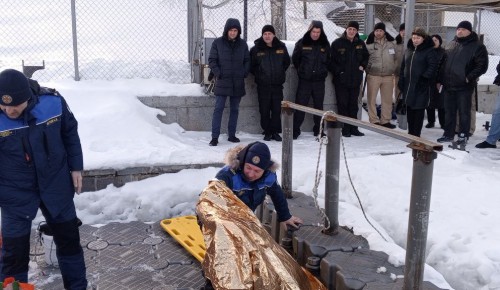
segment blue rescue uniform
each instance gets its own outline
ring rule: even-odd
[[[73,200],[75,190],[70,171],[83,171],[83,156],[77,129],[77,122],[61,95],[47,95],[33,96],[28,102],[28,106],[19,118],[11,119],[1,110],[0,115],[0,200],[3,247],[0,265],[0,280],[10,276],[26,283],[28,270],[31,224],[39,208],[40,208],[54,234],[54,238],[57,248],[57,256],[66,289],[86,289],[87,285],[83,252],[80,243],[75,207]]]
[[[229,188],[253,211],[264,201],[266,194],[270,196],[278,216],[278,221],[281,222],[285,221],[291,218],[292,216],[289,211],[287,202],[284,194],[278,183],[276,173],[267,169],[261,178],[253,182],[247,181],[244,177],[243,171],[240,169],[234,170],[227,166],[226,166],[217,173],[216,178],[225,182],[226,186]]]

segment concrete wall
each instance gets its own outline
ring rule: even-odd
[[[495,106],[495,101],[496,97],[499,92],[499,87],[495,85],[481,85],[479,86],[478,87],[478,112],[484,112],[482,113],[492,114],[492,112]]]
[[[138,98],[146,105],[163,110],[167,116],[157,116],[165,124],[177,123],[186,130],[191,131],[211,131],[211,124],[213,111],[215,103],[215,96],[186,97],[156,96],[146,97],[142,96]],[[237,131],[242,131],[250,133],[261,133],[262,129],[260,126],[260,115],[258,109],[257,88],[252,74],[246,80],[246,95],[241,99]],[[284,85],[284,99],[294,101],[298,80],[296,72],[294,68],[287,69],[287,81]],[[326,110],[331,110],[336,109],[333,85],[330,74],[326,81],[324,108]],[[223,114],[221,133],[227,133],[227,127],[229,112],[229,99]],[[302,126],[302,131],[312,131],[313,124],[311,115],[307,115]]]
[[[191,131],[211,131],[211,122],[215,100],[215,96],[207,96],[187,97],[163,96],[142,96],[138,98],[146,105],[163,110],[167,115],[157,117],[165,124],[177,123],[186,130]],[[243,131],[249,133],[261,133],[260,120],[260,115],[258,109],[258,105],[256,85],[254,82],[254,78],[251,74],[246,80],[246,90],[247,94],[243,97],[240,106],[240,110],[237,131]],[[480,85],[478,88],[478,111],[491,114],[494,107],[494,101],[499,88],[494,85]],[[287,81],[284,85],[284,96],[285,100],[294,101],[298,82],[297,74],[295,70],[292,66],[287,72]],[[325,110],[336,110],[336,104],[334,90],[330,74],[326,81],[326,89],[324,107]],[[228,100],[224,111],[221,129],[222,133],[227,133],[227,126],[229,111],[229,102]],[[300,130],[308,132],[312,131],[313,124],[311,115],[306,115],[305,121]],[[312,100],[310,104],[312,107]]]
[[[119,170],[111,169],[85,170],[83,173],[83,187],[82,191],[87,192],[100,190],[106,188],[110,183],[117,187],[123,186],[126,182],[137,181],[167,173],[175,173],[185,169],[200,169],[210,167],[215,167],[219,168],[225,165],[222,163],[209,163],[207,164],[191,164],[183,165],[185,164],[171,165],[127,168]]]

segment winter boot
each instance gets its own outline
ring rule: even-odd
[[[358,127],[352,126],[350,132],[352,136],[365,136],[365,134],[359,131]]]
[[[213,139],[209,142],[209,146],[217,146],[218,144],[218,138],[211,138]]]

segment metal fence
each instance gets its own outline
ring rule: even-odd
[[[0,61],[0,68],[10,67],[20,69],[23,60],[26,65],[41,65],[45,60],[45,69],[36,72],[32,77],[44,81],[54,79],[71,78],[92,79],[136,78],[161,78],[174,83],[190,83],[190,67],[187,56],[187,5],[185,0],[141,0],[105,0],[101,1],[81,0],[46,0],[42,2],[34,0],[0,0],[1,5],[0,16],[0,34],[2,38]],[[74,8],[72,19],[72,4]]]
[[[100,79],[131,78],[161,78],[173,83],[189,83],[192,79],[188,42],[190,25],[197,25],[201,34],[195,41],[200,47],[202,38],[221,36],[226,19],[230,17],[240,20],[248,41],[252,41],[261,36],[261,27],[272,22],[271,11],[275,11],[270,3],[278,3],[284,12],[284,40],[296,41],[303,36],[311,19],[322,19],[330,42],[343,32],[348,20],[359,20],[361,31],[368,30],[377,21],[385,21],[389,33],[396,36],[399,25],[402,21],[402,2],[353,2],[270,0],[196,0],[200,5],[199,21],[188,20],[188,0],[104,0],[100,1],[82,0],[46,0],[41,3],[35,0],[0,0],[1,7],[0,14],[0,68],[21,68],[22,61],[27,65],[41,65],[45,60],[45,69],[34,73],[34,78],[44,81],[63,78]],[[440,34],[446,42],[452,40],[458,21],[467,20],[474,24],[474,29],[482,36],[490,54],[500,55],[500,42],[496,36],[497,24],[500,20],[500,15],[487,7],[467,7],[417,4],[415,8],[415,26],[424,27],[430,34]],[[374,17],[368,21],[366,15],[371,5]]]
[[[272,23],[272,13],[271,0],[202,0],[203,9],[204,37],[217,37],[221,36],[225,22],[229,18],[236,18],[240,20],[242,26],[243,32],[247,37],[247,41],[253,41],[261,36],[261,30],[264,25]],[[297,1],[275,0],[285,6],[283,8],[286,27],[285,40],[290,40],[294,41],[300,39],[305,33],[310,22],[315,19],[326,20],[326,14],[337,7],[344,6],[343,2],[320,3]],[[342,30],[335,31],[335,33],[340,34]],[[245,34],[245,20],[247,30]],[[245,8],[246,10],[246,21],[245,18]],[[330,24],[323,22],[326,25]]]
[[[430,34],[439,34],[443,39],[444,45],[455,37],[456,26],[463,20],[469,20],[473,25],[473,30],[479,34],[491,55],[500,55],[500,42],[496,36],[497,29],[497,24],[500,20],[500,14],[495,12],[491,8],[485,9],[485,7],[466,7],[462,6],[454,7],[440,5],[422,4],[416,4],[414,12],[414,26],[418,26],[423,28]],[[400,3],[396,5],[392,4],[379,4],[375,5],[375,22],[382,21],[386,23],[392,23],[394,28],[394,34],[398,32],[398,27],[404,20],[404,10]]]

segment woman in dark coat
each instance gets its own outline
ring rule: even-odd
[[[412,38],[408,42],[407,47],[401,67],[400,78],[398,85],[402,93],[402,97],[405,102],[407,107],[408,133],[419,137],[422,129],[425,110],[428,106],[430,99],[430,84],[436,76],[438,63],[437,64],[436,52],[431,37],[421,28],[416,27],[412,34]]]
[[[441,36],[436,34],[431,36],[434,43],[434,47],[436,51],[436,57],[438,62],[437,75],[436,79],[430,83],[431,97],[429,105],[427,109],[426,108],[428,122],[425,127],[428,128],[433,128],[435,125],[436,116],[435,118],[435,110],[437,109],[438,113],[438,117],[439,123],[441,128],[443,128],[445,120],[444,99],[441,88],[440,89],[442,81],[438,78],[441,74],[439,72],[442,66],[446,59],[445,49],[442,46],[442,40]]]

